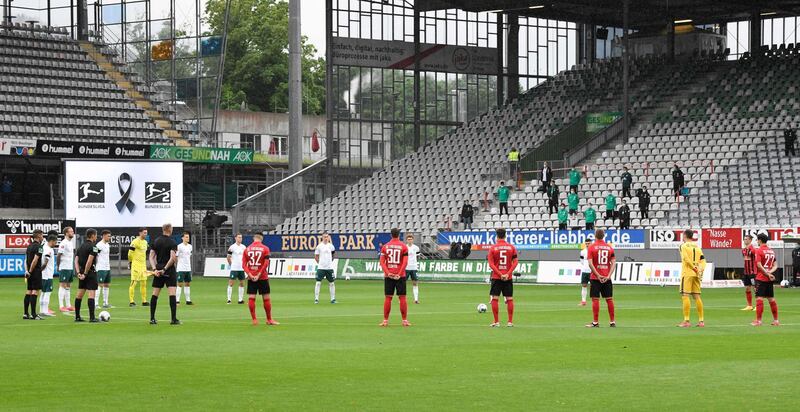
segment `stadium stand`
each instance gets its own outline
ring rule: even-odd
[[[156,109],[158,102],[149,101],[154,95],[121,62],[115,61],[110,51],[101,44],[80,43],[70,38],[67,32],[62,29],[17,24],[0,26],[0,133],[9,138],[95,141],[171,143],[180,141],[178,134]],[[93,56],[103,56],[100,62],[93,60]]]

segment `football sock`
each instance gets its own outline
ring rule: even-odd
[[[65,294],[65,290],[63,287],[59,287],[58,294],[58,302],[59,308],[62,308],[68,306],[68,304],[65,304],[65,298],[64,300]]]
[[[690,318],[690,314],[691,304],[688,296],[682,296],[682,309],[683,313],[684,321],[688,322]]]
[[[588,293],[588,287],[584,286],[582,286],[581,289],[581,302],[586,302],[586,300]]]
[[[607,304],[607,307],[609,315],[609,321],[611,322],[615,322],[615,307],[613,299],[608,299],[606,300]]]
[[[695,300],[695,303],[698,314],[698,321],[700,322],[704,322],[704,306],[702,301],[700,297],[698,295]]]
[[[71,290],[70,288],[66,288],[65,291],[65,306],[69,306],[70,302],[72,301],[71,296]]]
[[[157,305],[158,300],[158,296],[152,295],[150,301],[150,310],[151,320],[155,320],[156,307]]]
[[[142,301],[143,302],[145,302],[146,301],[147,291],[146,281],[140,281],[139,283],[140,289],[140,293]]]
[[[255,303],[255,297],[250,297],[248,301],[248,306],[251,316],[252,320],[256,320]]]
[[[240,286],[238,289],[238,300],[239,302],[243,301],[244,293],[244,287]]]
[[[110,288],[108,287],[103,287],[103,293],[104,305],[108,305],[109,303],[109,294]]]
[[[747,306],[752,306],[752,293],[750,290],[746,290],[745,295],[746,293]]]
[[[764,308],[762,299],[757,299],[756,310],[756,320],[760,322],[762,319],[763,312]]]
[[[315,300],[319,300],[320,289],[321,287],[321,282],[317,281],[315,284],[314,294]]]
[[[494,319],[494,323],[499,323],[499,300],[495,298],[492,298],[491,303],[492,311]]]
[[[599,299],[595,298],[592,298],[592,304],[593,322],[597,324],[599,317],[599,308],[600,306]]]
[[[329,285],[330,298],[331,300],[335,300],[335,283],[333,282],[332,281]]]
[[[31,316],[35,317],[38,315],[37,312],[37,306],[36,308],[37,302],[37,295],[30,295],[30,299],[29,304],[30,306]]]
[[[41,300],[39,313],[47,313],[49,312],[48,308],[49,304],[49,298],[50,292],[44,292]]]
[[[509,298],[506,303],[508,316],[508,322],[511,323],[513,322],[514,304],[514,300],[511,298]]]
[[[191,286],[185,286],[184,289],[185,300],[188,302],[191,302],[190,287]]]
[[[272,310],[271,299],[267,298],[268,299],[263,300],[263,305],[267,318],[268,322],[272,320]]]
[[[390,296],[385,296],[383,312],[384,312],[384,320],[388,320],[391,311],[392,297]]]
[[[407,320],[407,314],[408,308],[407,299],[405,295],[401,296],[398,296],[401,315],[402,320]]]
[[[176,314],[177,308],[177,300],[175,295],[170,295],[169,298],[169,302],[171,314],[171,320],[173,321],[177,320]]]
[[[25,315],[29,315],[29,308],[30,296],[32,295],[25,294],[24,301],[24,313]]]
[[[75,301],[74,299],[75,314],[75,318],[77,319],[81,317],[80,314],[80,312],[82,304],[82,298],[78,298],[76,297]]]
[[[176,301],[179,302],[181,297],[182,287],[180,286],[179,285],[176,289]]]
[[[129,288],[129,301],[130,303],[134,303],[135,301],[135,297],[134,296],[136,284],[137,282],[133,280],[131,280]]]
[[[412,290],[414,299],[414,301],[418,301],[419,299],[419,288],[417,285],[413,285],[415,286],[412,286]]]
[[[769,302],[771,310],[774,320],[778,320],[778,309],[777,302],[773,300]]]
[[[89,298],[88,301],[88,306],[90,317],[90,319],[94,319],[95,317],[95,299],[93,298]]]
[[[227,301],[229,301],[231,300],[232,290],[232,286],[228,286],[227,289]]]

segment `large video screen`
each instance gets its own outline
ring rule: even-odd
[[[179,162],[118,161],[65,161],[65,213],[71,219],[75,219],[77,227],[111,228],[116,227],[151,227],[169,223],[176,227],[183,227],[183,164]]]

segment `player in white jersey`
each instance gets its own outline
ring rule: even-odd
[[[58,296],[59,300],[59,308],[61,312],[73,311],[71,296],[71,284],[75,275],[74,270],[74,255],[75,247],[74,228],[67,226],[64,230],[64,239],[59,243],[57,253],[58,260],[59,286]]]
[[[49,309],[49,302],[53,287],[53,280],[55,269],[55,255],[54,248],[56,247],[58,240],[56,233],[50,233],[47,238],[46,242],[43,244],[42,259],[42,298],[40,302],[40,314],[43,316],[54,316],[54,312]]]
[[[111,279],[110,252],[110,247],[111,233],[108,229],[101,232],[101,238],[95,246],[98,250],[96,268],[98,280],[98,288],[96,301],[100,303],[100,294],[102,294],[103,300],[102,308],[110,308],[109,299],[109,294]]]
[[[242,244],[242,234],[238,232],[235,236],[235,243],[228,248],[227,260],[230,270],[230,276],[227,291],[227,303],[230,304],[234,280],[238,279],[239,283],[238,296],[238,304],[244,304],[244,287],[245,273],[242,265],[243,261],[242,259],[246,246]]]
[[[418,246],[414,244],[414,237],[411,233],[406,236],[406,244],[408,248],[408,257],[406,269],[406,278],[411,279],[413,295],[415,304],[419,304],[418,270],[418,257],[420,250]]]
[[[591,273],[591,269],[589,265],[588,256],[588,247],[591,245],[592,241],[587,238],[580,252],[581,274],[581,301],[578,306],[585,306],[588,292],[588,286],[590,279]]]
[[[181,289],[183,289],[184,294],[187,305],[193,305],[190,293],[190,284],[192,280],[192,276],[191,259],[193,248],[190,243],[190,233],[187,231],[182,234],[182,242],[177,247],[177,275],[178,287],[176,291],[176,295],[177,303],[180,304],[181,294]]]
[[[326,278],[329,283],[330,300],[331,304],[336,304],[335,291],[334,258],[335,248],[331,242],[329,233],[325,232],[322,235],[322,239],[315,249],[315,260],[317,263],[315,290],[314,295],[315,296],[314,303],[318,305],[322,278]]]

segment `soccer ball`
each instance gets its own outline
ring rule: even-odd
[[[780,286],[783,288],[788,288],[789,286],[789,281],[785,279],[780,282]]]
[[[111,316],[109,312],[107,311],[101,311],[99,315],[99,319],[103,322],[107,322],[110,320]]]
[[[487,312],[487,305],[483,303],[479,303],[481,304],[478,304],[477,309],[478,313],[483,313]]]

